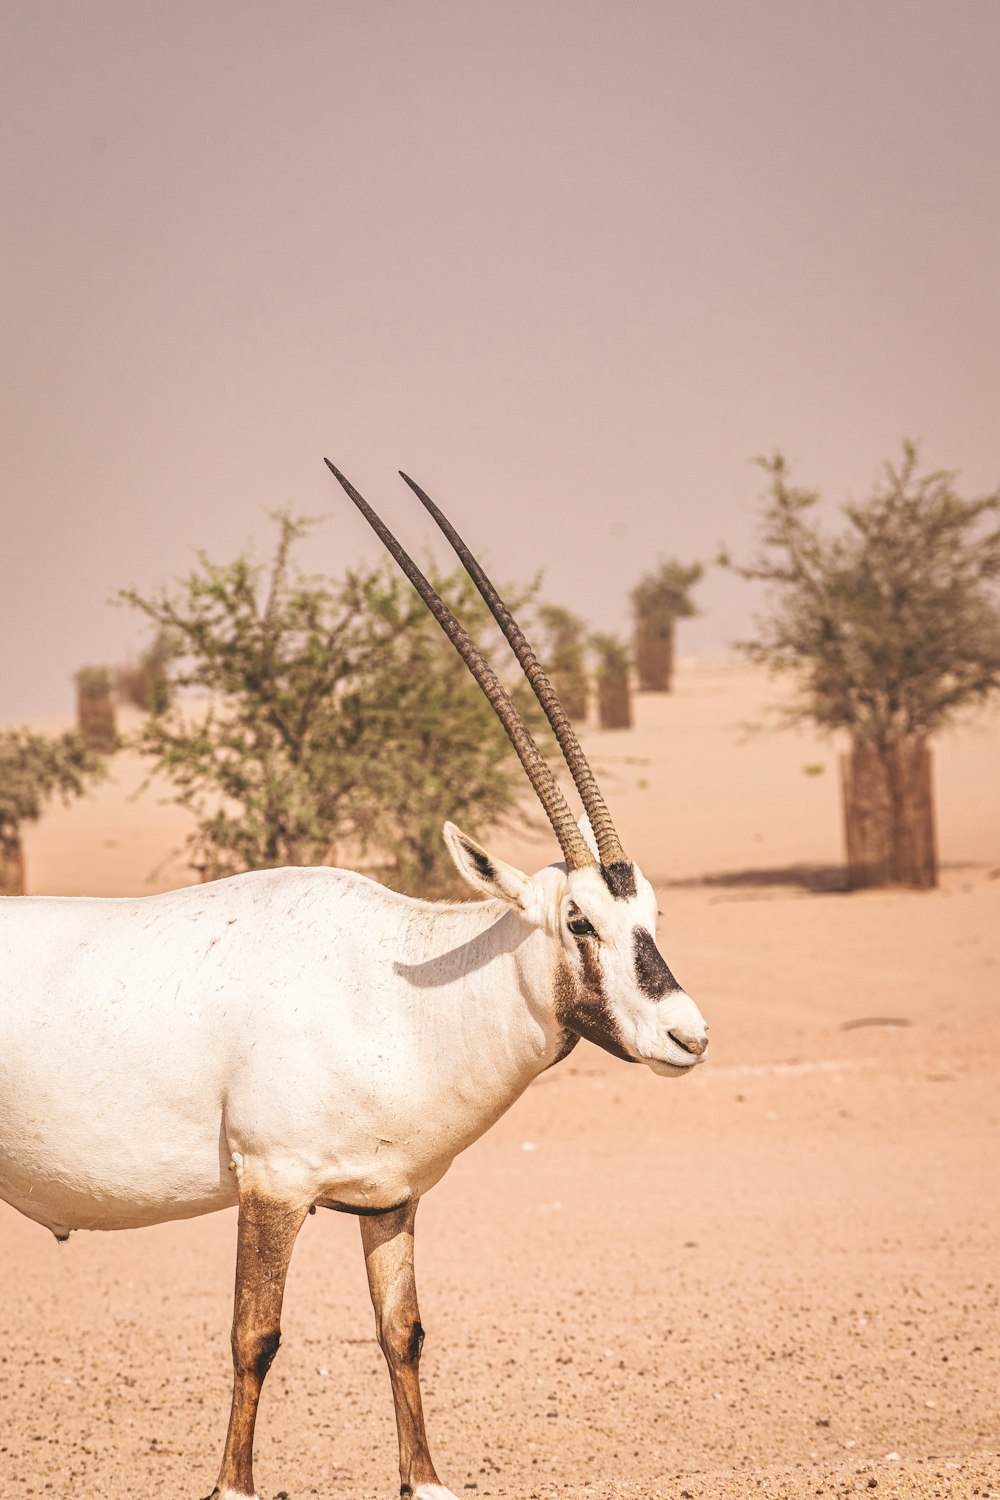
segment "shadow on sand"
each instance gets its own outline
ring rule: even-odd
[[[819,893],[844,892],[848,891],[846,867],[839,865],[821,865],[798,864],[789,866],[714,872],[695,877],[666,879],[659,883],[671,888],[709,888],[727,892],[731,899],[747,899],[785,892],[806,893]]]
[[[653,883],[667,888],[684,889],[713,889],[719,892],[716,900],[743,900],[766,899],[770,896],[814,894],[851,893],[847,880],[847,871],[844,865],[795,864],[789,866],[710,872],[700,876],[660,879]],[[940,873],[975,878],[1000,879],[1000,867],[959,862],[949,862],[940,864]],[[906,887],[882,887],[878,890],[893,889],[902,890]],[[859,889],[854,895],[865,894]]]

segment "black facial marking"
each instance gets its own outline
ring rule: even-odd
[[[557,1053],[553,1060],[548,1066],[550,1068],[562,1061],[572,1052],[580,1039],[580,1035],[564,1026]]]
[[[625,1050],[618,1026],[608,1006],[603,990],[603,976],[594,945],[583,943],[579,949],[582,975],[576,973],[567,961],[561,960],[557,968],[555,979],[556,1018],[563,1027],[597,1045],[619,1059],[628,1062],[638,1061]]]
[[[657,948],[653,937],[647,929],[637,926],[633,932],[633,942],[637,982],[643,993],[653,1000],[658,1000],[670,993],[678,991],[681,987],[676,981]]]
[[[600,867],[600,872],[606,886],[615,899],[626,900],[635,898],[637,890],[634,868],[630,861],[617,861],[609,865]]]
[[[579,1035],[624,1062],[632,1063],[639,1062],[624,1049],[617,1026],[607,1007],[603,1005],[586,1010],[580,1008],[566,1017],[567,1024],[577,1031]]]

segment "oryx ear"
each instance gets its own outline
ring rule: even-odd
[[[578,821],[578,826],[588,847],[593,855],[599,867],[602,861],[590,819],[588,814],[584,813]]]
[[[538,920],[534,910],[539,904],[539,888],[537,882],[513,866],[495,858],[450,822],[445,822],[443,831],[446,844],[459,872],[469,885],[481,894],[489,898],[502,900],[522,911],[530,920]]]

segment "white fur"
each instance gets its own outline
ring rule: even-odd
[[[237,1202],[238,1179],[288,1200],[383,1209],[422,1195],[557,1055],[563,1038],[553,1010],[553,974],[558,952],[573,949],[563,925],[569,895],[605,926],[602,963],[629,1053],[661,1071],[676,1073],[697,1061],[666,1036],[679,1025],[704,1035],[702,1017],[682,992],[654,1005],[639,993],[629,971],[627,935],[636,919],[636,903],[611,900],[596,872],[550,868],[531,878],[504,865],[501,899],[445,907],[404,898],[355,873],[323,868],[262,871],[142,899],[2,898],[0,905],[0,1197],[54,1231],[135,1227],[222,1209]],[[653,893],[641,889],[638,907],[655,921]],[[615,953],[615,922],[623,928],[622,953]]]

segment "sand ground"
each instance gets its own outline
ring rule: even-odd
[[[778,692],[761,677],[725,664],[686,663],[672,698],[640,698],[633,732],[587,737],[625,844],[659,886],[663,953],[712,1022],[710,1062],[691,1077],[666,1082],[584,1044],[536,1084],[425,1200],[418,1221],[425,1406],[438,1469],[456,1493],[561,1500],[653,1497],[1000,1496],[1000,714],[942,740],[936,756],[943,882],[935,893],[841,894],[836,755],[807,735],[760,734],[744,744],[739,728]],[[9,1209],[0,1208],[0,1500],[31,1495],[110,1500],[205,1496],[214,1483],[227,1416],[234,1214],[122,1235],[74,1235],[65,1247]],[[397,1488],[391,1397],[372,1327],[356,1223],[321,1213],[306,1223],[289,1274],[282,1349],[266,1384],[258,1430],[256,1473],[261,1497],[390,1497]],[[29,880],[34,891],[131,894],[177,883],[183,868],[162,863],[185,831],[176,809],[129,797],[140,771],[125,760],[97,798],[48,817],[28,839]],[[497,852],[530,865],[550,857],[545,842],[502,837]]]

